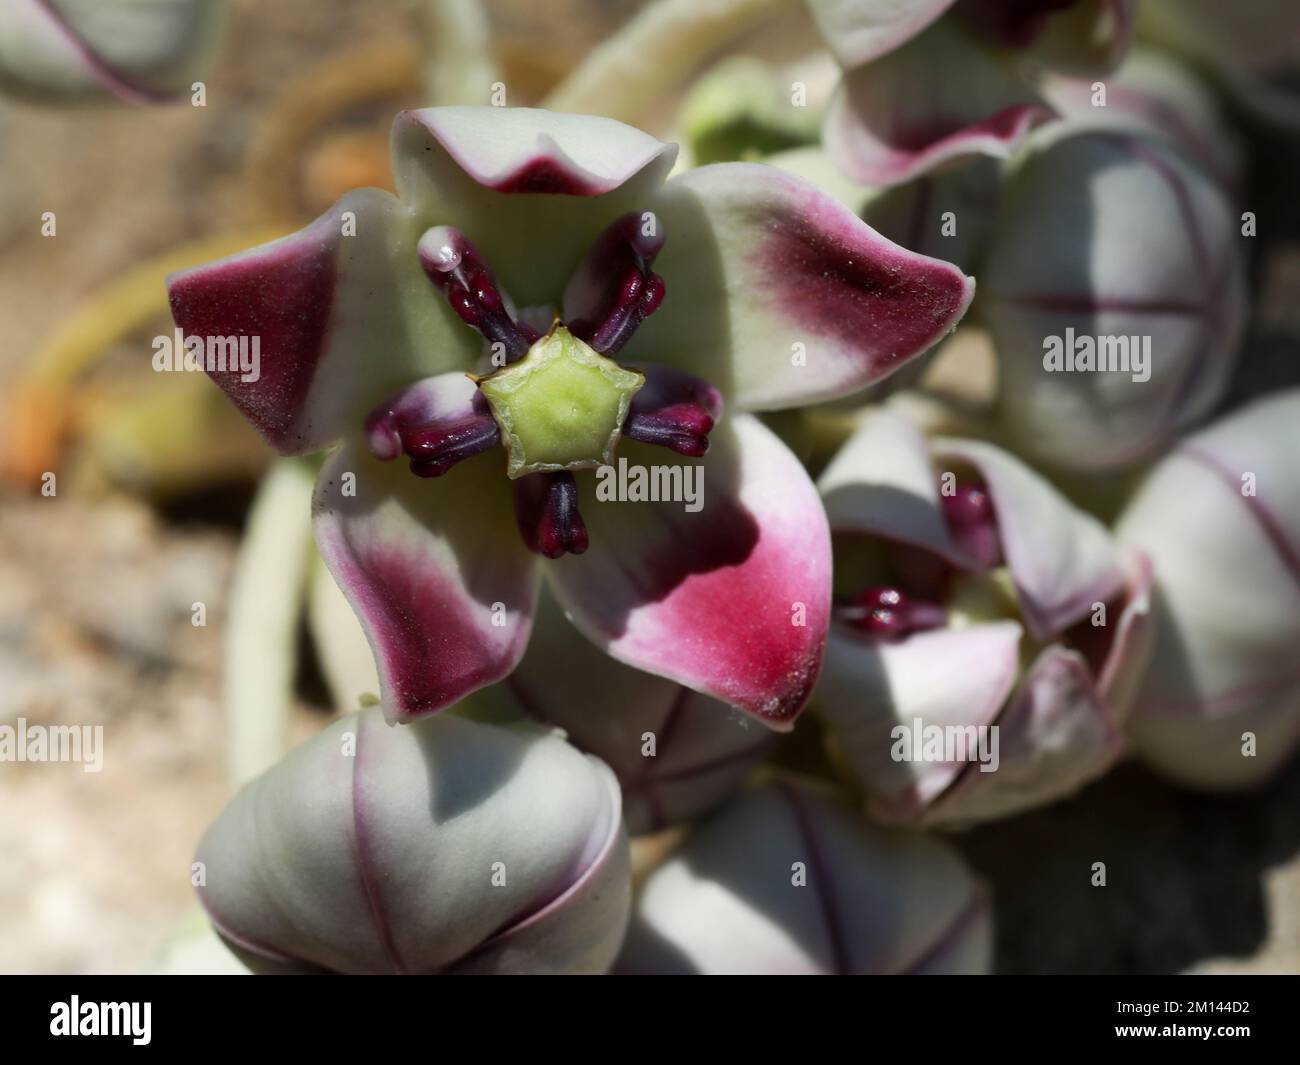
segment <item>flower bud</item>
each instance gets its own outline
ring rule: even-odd
[[[1300,593],[1300,482],[1294,470],[1296,424],[1300,419],[1300,390],[1294,389],[1255,402],[1185,440],[1156,466],[1121,516],[1116,536],[1150,553],[1156,567],[1157,638],[1127,729],[1134,747],[1149,764],[1178,782],[1211,789],[1241,788],[1264,781],[1293,753],[1300,730]]]
[[[0,90],[42,102],[78,101],[112,96],[127,103],[155,103],[190,91],[193,78],[201,76],[224,26],[227,6],[223,0],[47,0],[9,4],[0,7]]]
[[[990,965],[992,926],[987,894],[953,849],[929,837],[872,827],[809,785],[785,779],[734,798],[647,879],[637,901],[627,943],[616,965],[617,972],[665,974],[829,974],[984,973]]]
[[[1180,157],[1154,142],[1123,133],[1092,132],[1039,143],[1010,181],[980,279],[981,312],[990,329],[999,361],[1000,413],[1017,449],[1035,460],[1069,470],[1100,471],[1130,466],[1208,411],[1222,397],[1237,357],[1245,313],[1243,261],[1235,214],[1217,183]]]
[[[927,442],[908,420],[892,409],[870,411],[818,482],[834,534],[835,604],[815,705],[831,727],[832,750],[860,780],[871,813],[882,820],[958,825],[1007,815],[1067,795],[1109,768],[1122,749],[1119,729],[1145,658],[1149,566],[1143,557],[1127,557],[1095,519],[1071,505],[1047,481],[1004,451],[982,442],[945,438]]]
[[[200,902],[227,945],[254,971],[374,973],[493,972],[601,973],[609,967],[623,938],[630,896],[629,858],[617,784],[607,767],[547,734],[489,726],[447,714],[399,727],[387,727],[378,709],[342,718],[240,791],[205,834],[196,856]]]

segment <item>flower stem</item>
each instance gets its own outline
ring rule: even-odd
[[[549,94],[542,106],[555,110],[597,114],[632,122],[650,104],[684,80],[709,53],[771,16],[793,4],[796,0],[656,0],[589,54],[588,58]]]
[[[311,467],[303,461],[278,460],[265,475],[249,515],[247,527],[235,565],[230,600],[224,658],[224,697],[227,725],[227,773],[233,787],[237,787],[272,765],[287,750],[296,660],[296,627],[302,606],[312,540],[310,522],[311,495],[314,479]]]
[[[425,0],[422,12],[423,41],[425,50],[424,83],[428,105],[481,105],[489,101],[493,83],[499,80],[499,73],[490,51],[488,23],[480,0]]]

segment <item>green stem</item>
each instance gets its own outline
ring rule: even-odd
[[[266,473],[253,504],[234,569],[229,608],[224,661],[224,698],[227,722],[227,773],[235,788],[274,764],[287,749],[296,665],[296,636],[312,544],[310,514],[314,475],[309,465],[297,460],[279,460]]]
[[[683,82],[708,55],[747,30],[793,4],[796,0],[656,0],[590,53],[587,59],[547,97],[542,106],[555,110],[597,114],[633,122],[648,106]]]
[[[428,105],[482,105],[490,101],[493,84],[500,79],[499,72],[491,55],[488,24],[480,0],[424,0],[422,7],[422,28],[425,47],[424,82]]]

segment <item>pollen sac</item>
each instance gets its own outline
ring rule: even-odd
[[[645,382],[644,374],[623,367],[596,352],[557,321],[548,335],[533,344],[524,358],[477,382],[491,409],[508,452],[507,474],[513,479],[532,473],[590,468],[610,464],[633,398]]]

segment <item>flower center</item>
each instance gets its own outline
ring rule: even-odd
[[[422,477],[441,477],[461,461],[499,444],[505,447],[520,532],[529,548],[550,557],[585,551],[589,538],[578,508],[578,489],[572,471],[611,464],[621,437],[661,446],[686,456],[701,457],[707,452],[709,434],[721,412],[721,396],[711,384],[682,371],[653,364],[626,366],[614,359],[645,319],[662,305],[666,285],[651,267],[665,240],[653,215],[630,213],[614,221],[594,242],[563,294],[567,323],[550,313],[551,329],[542,336],[534,313],[519,314],[474,245],[458,229],[435,226],[422,235],[416,251],[425,274],[462,320],[482,335],[494,371],[459,382],[436,379],[411,387],[375,409],[366,420],[366,438],[372,453],[385,461],[406,453],[413,472]]]

